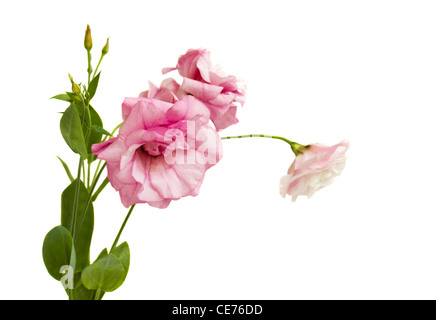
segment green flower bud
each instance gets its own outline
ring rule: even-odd
[[[107,41],[105,45],[102,49],[102,55],[106,55],[108,53],[109,49],[109,38],[107,38]]]
[[[86,33],[85,34],[84,45],[87,51],[91,50],[92,46],[92,40],[90,27],[91,26],[87,25]]]
[[[78,85],[73,82],[72,83],[72,91],[77,94],[80,94],[81,91]]]

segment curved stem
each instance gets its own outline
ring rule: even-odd
[[[290,145],[291,148],[295,155],[298,155],[303,153],[303,151],[307,146],[302,145],[296,142],[290,140],[286,138],[279,136],[270,135],[258,134],[247,134],[249,135],[229,136],[220,138],[223,140],[229,139],[248,138],[258,137],[263,138],[268,138],[281,140],[285,142]]]
[[[92,196],[91,201],[94,202],[97,198],[98,196],[103,190],[109,182],[109,179],[106,177],[105,179],[94,194]]]
[[[292,147],[296,143],[290,140],[283,137],[277,136],[268,135],[260,134],[247,134],[249,135],[230,136],[220,138],[223,140],[229,139],[246,138],[258,137],[263,138],[269,138],[281,140],[287,143]]]
[[[110,254],[116,246],[124,228],[135,206],[135,204],[133,204],[130,208],[126,217],[118,233],[110,250]]]
[[[121,123],[116,126],[111,133],[111,136],[113,136],[116,130],[120,128],[123,123],[122,121]]]

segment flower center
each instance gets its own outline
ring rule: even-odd
[[[144,152],[151,156],[153,156],[155,157],[163,154],[165,147],[160,143],[153,141],[151,141],[146,143],[141,147]]]

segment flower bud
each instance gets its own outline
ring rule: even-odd
[[[92,46],[92,40],[90,27],[91,26],[87,25],[86,33],[85,34],[84,45],[87,51],[91,50]]]
[[[109,49],[109,38],[107,38],[107,41],[105,45],[102,49],[102,55],[106,55],[108,53]]]
[[[80,94],[81,91],[79,87],[74,81],[72,76],[69,72],[68,76],[71,82],[72,86],[72,91],[77,94]]]
[[[79,87],[76,83],[72,82],[72,91],[77,94],[80,94],[81,91]]]

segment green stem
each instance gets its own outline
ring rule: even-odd
[[[111,136],[113,136],[117,129],[119,129],[123,123],[122,121],[121,123],[116,126],[111,133]]]
[[[83,162],[82,169],[83,181],[85,185],[86,178],[85,169],[86,171],[85,166],[85,165]]]
[[[101,55],[101,56],[94,72],[92,76],[92,79],[94,79],[96,75],[98,69],[104,56],[105,55]]]
[[[102,162],[102,160],[99,160],[96,170],[93,177],[91,185],[94,184],[95,179],[96,179],[97,174],[99,171],[100,166]]]
[[[75,230],[75,225],[78,208],[79,199],[80,185],[80,178],[83,161],[82,157],[80,157],[76,182],[76,185],[72,211],[73,212],[72,216],[71,227],[71,232],[74,238]]]
[[[89,85],[91,80],[92,67],[91,66],[91,55],[90,50],[87,50],[88,70],[87,68],[88,76],[88,87],[89,89]]]
[[[100,193],[101,193],[106,186],[109,182],[109,179],[106,177],[105,179],[97,190],[92,196],[91,201],[94,202],[95,202],[95,201]]]
[[[250,138],[256,137],[265,138],[269,138],[274,139],[281,140],[289,144],[292,150],[296,155],[301,154],[303,149],[307,147],[305,146],[280,136],[267,135],[261,134],[247,134],[249,135],[229,136],[220,138],[223,140],[229,139]]]
[[[135,204],[133,204],[130,208],[126,217],[118,233],[110,250],[110,254],[113,251],[116,246],[124,228],[135,206]]]
[[[86,105],[83,97],[81,93],[80,96],[82,104],[82,108],[81,123],[82,128],[83,128],[85,117]]]
[[[91,164],[88,159],[88,166],[87,181],[87,187],[89,190],[90,184],[91,168]]]
[[[293,144],[295,144],[295,142],[289,140],[283,137],[278,136],[274,136],[261,134],[248,134],[248,135],[230,136],[220,138],[223,140],[229,139],[246,138],[259,137],[263,138],[267,138],[278,139],[284,141],[290,145],[292,147]]]
[[[85,219],[88,208],[91,202],[92,194],[95,188],[99,178],[101,175],[103,171],[106,166],[106,162],[98,173],[95,180],[91,186],[87,200],[83,211],[81,217],[76,234],[74,235],[73,236],[73,240],[74,242],[75,238],[79,232]]]
[[[96,291],[94,296],[94,300],[100,300],[99,297],[101,293],[101,288],[99,287]]]

